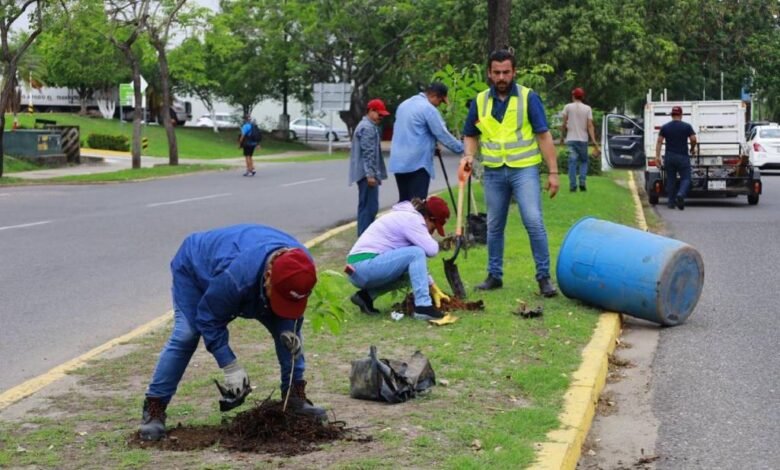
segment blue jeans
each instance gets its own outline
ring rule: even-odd
[[[415,197],[425,200],[428,196],[430,181],[430,176],[425,168],[421,168],[413,172],[407,173],[395,173],[399,194],[399,202],[408,201]]]
[[[363,178],[357,182],[359,194],[357,214],[357,236],[359,237],[375,219],[378,212],[379,202],[379,185],[372,187],[368,185],[367,178]]]
[[[349,277],[351,283],[360,289],[366,290],[372,298],[399,287],[400,283],[407,274],[413,290],[416,306],[432,306],[432,301],[429,291],[429,281],[426,256],[422,248],[415,246],[409,246],[388,251],[373,258],[361,261],[353,264],[354,271]]]
[[[512,195],[517,202],[520,214],[530,240],[531,249],[535,263],[537,280],[550,277],[549,271],[550,261],[547,236],[542,216],[541,199],[541,185],[538,164],[530,167],[520,168],[512,168],[505,166],[498,168],[485,168],[483,180],[488,216],[488,231],[487,235],[488,255],[488,273],[496,279],[502,279],[505,230],[509,206]]]
[[[688,192],[691,182],[691,173],[690,158],[688,155],[684,155],[673,153],[666,153],[664,157],[664,164],[666,175],[667,205],[673,205],[676,196],[685,198]],[[678,174],[680,178],[679,189],[677,183],[677,178]]]
[[[176,391],[179,383],[191,358],[197,347],[201,336],[174,301],[174,324],[172,333],[162,350],[146,394],[147,397],[160,397],[165,404],[169,403]],[[294,330],[295,322],[270,314],[259,320],[272,335],[281,372],[281,383],[282,395],[286,393],[288,387],[290,371],[293,367],[291,355],[280,339],[281,332]],[[303,380],[305,368],[305,360],[302,354],[294,363],[293,381]],[[303,317],[298,322],[296,333],[303,340],[301,329]]]
[[[579,173],[579,186],[585,187],[588,168],[588,146],[587,142],[577,141],[568,141],[567,144],[569,154],[568,167],[569,185],[571,189],[576,189],[577,185],[577,176]]]

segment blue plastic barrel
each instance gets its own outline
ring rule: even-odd
[[[559,286],[564,295],[610,311],[624,313],[635,317],[670,326],[682,323],[688,318],[698,301],[703,287],[704,271],[702,258],[695,248],[683,242],[599,219],[587,217],[578,221],[568,232],[560,249],[556,269]]]

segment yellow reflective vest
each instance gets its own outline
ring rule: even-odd
[[[480,142],[480,152],[484,166],[490,168],[497,168],[504,165],[514,168],[522,168],[539,164],[542,160],[541,153],[528,116],[528,96],[532,89],[517,85],[519,96],[510,96],[508,106],[502,122],[498,122],[492,115],[493,100],[490,95],[490,89],[485,90],[477,95],[477,118],[476,127],[481,131]]]

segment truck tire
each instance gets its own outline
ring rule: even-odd
[[[759,201],[759,195],[757,194],[750,195],[749,193],[748,198],[748,204],[751,205],[757,205]]]
[[[651,193],[648,194],[648,199],[650,204],[653,205],[657,205],[659,201],[659,197],[658,195],[651,192]]]

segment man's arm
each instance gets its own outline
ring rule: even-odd
[[[594,124],[592,119],[588,119],[588,131],[591,139],[596,149],[596,153],[600,155],[601,149],[600,151],[600,146],[595,136],[595,129]]]
[[[360,157],[367,180],[368,185],[372,187],[377,185],[376,177],[378,164],[378,159],[382,156],[377,154],[376,150],[377,146],[377,133],[372,129],[362,128],[356,135],[359,143]]]
[[[457,139],[449,132],[443,119],[437,110],[432,105],[430,108],[425,111],[425,116],[429,129],[436,139],[451,151],[457,154],[463,153],[463,143]]]
[[[698,142],[697,137],[695,133],[694,133],[689,136],[690,144],[690,151],[691,155],[696,155],[697,151],[697,144]]]
[[[565,143],[565,137],[567,129],[568,121],[568,116],[565,112],[563,115],[563,121],[560,130],[561,137],[560,138],[560,143],[563,144]]]
[[[540,149],[549,169],[547,188],[549,190],[551,198],[555,197],[559,188],[559,179],[557,161],[557,154],[552,136],[549,131],[547,131],[535,135]]]
[[[655,152],[656,166],[661,167],[663,167],[663,162],[661,158],[661,147],[664,141],[664,137],[659,131],[659,135],[656,144],[655,148]]]
[[[478,146],[478,136],[464,136],[464,149],[463,156],[462,160],[466,162],[470,166],[472,166],[474,157],[475,157]]]

